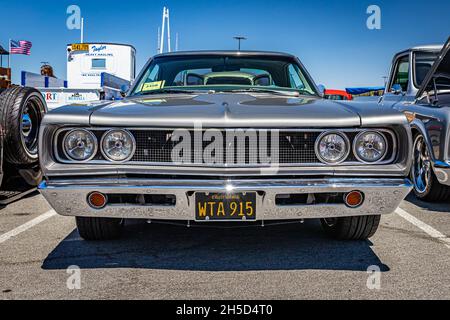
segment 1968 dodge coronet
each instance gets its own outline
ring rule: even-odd
[[[300,221],[306,219],[321,219],[325,231],[337,239],[366,240],[377,231],[381,215],[392,213],[411,190],[411,184],[407,177],[411,168],[412,139],[407,117],[400,112],[375,105],[343,103],[325,100],[304,67],[296,57],[287,54],[264,52],[181,52],[158,55],[149,61],[123,101],[67,106],[55,110],[45,115],[40,135],[40,159],[45,178],[39,190],[60,215],[75,216],[80,235],[87,240],[111,239],[119,236],[124,219],[175,220],[189,224],[227,223],[231,225],[251,224],[262,225],[275,221]]]

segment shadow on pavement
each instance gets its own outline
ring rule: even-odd
[[[371,242],[343,242],[330,239],[323,235],[319,221],[311,220],[302,225],[298,224],[232,229],[200,228],[188,228],[180,226],[148,224],[140,222],[127,222],[123,238],[117,241],[97,242],[84,242],[75,230],[50,253],[41,267],[48,270],[66,269],[70,266],[76,265],[83,269],[102,268],[134,268],[195,271],[246,271],[269,270],[299,270],[312,269],[366,271],[369,266],[376,265],[383,271],[389,271],[388,267],[381,262],[371,248]]]
[[[434,202],[436,203],[425,202],[418,199],[412,194],[410,194],[407,198],[406,200],[419,207],[423,209],[425,209],[429,211],[440,212],[446,212],[450,213],[450,198],[448,201],[439,203]]]

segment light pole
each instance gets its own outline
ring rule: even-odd
[[[238,41],[238,51],[241,51],[241,41],[247,40],[247,38],[242,36],[237,36],[233,38]]]

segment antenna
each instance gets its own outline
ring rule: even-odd
[[[175,51],[179,51],[179,33],[176,33],[176,38],[175,47]]]

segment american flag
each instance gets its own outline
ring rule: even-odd
[[[17,54],[30,55],[31,51],[30,50],[32,46],[32,43],[29,41],[20,40],[20,41],[11,40],[10,43],[10,54]]]

